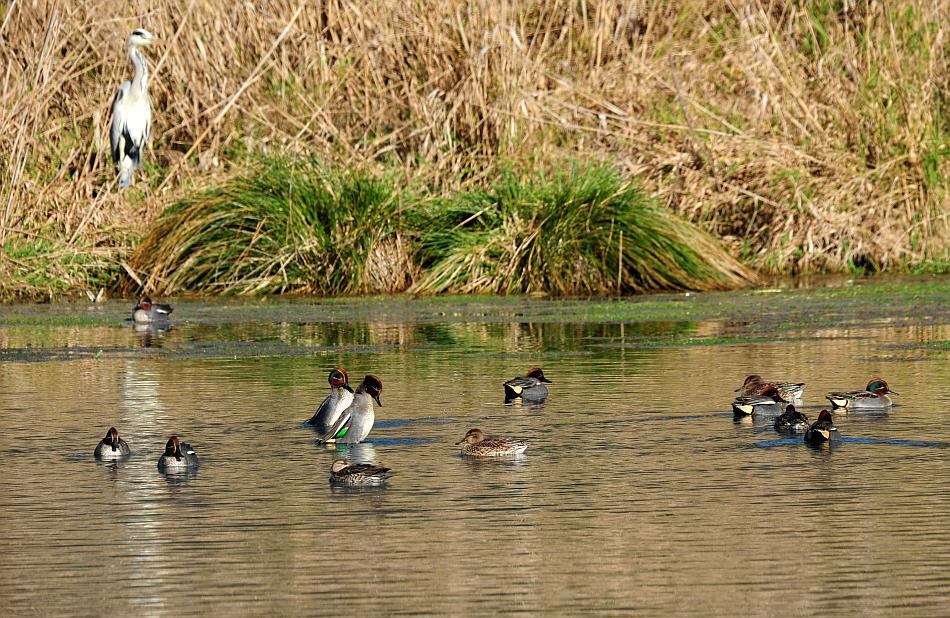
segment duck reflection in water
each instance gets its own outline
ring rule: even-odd
[[[131,326],[133,331],[138,337],[140,346],[144,348],[161,348],[163,343],[163,337],[172,329],[171,325],[167,323],[135,323]]]

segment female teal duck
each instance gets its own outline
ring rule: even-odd
[[[382,406],[379,396],[383,387],[381,379],[374,375],[366,375],[363,381],[354,393],[352,402],[341,414],[339,418],[322,439],[321,443],[354,444],[361,442],[368,436],[375,422],[375,416],[373,401]]]
[[[153,303],[148,296],[144,296],[139,299],[138,303],[133,310],[133,320],[137,323],[142,323],[167,322],[173,310],[170,305],[164,304]]]
[[[167,442],[164,452],[158,461],[158,469],[162,471],[173,472],[187,471],[198,467],[198,458],[196,453],[190,444],[180,441],[177,436],[171,436]]]
[[[328,380],[331,390],[330,394],[325,398],[315,413],[306,423],[316,427],[325,433],[338,420],[340,416],[351,404],[353,400],[353,389],[348,385],[348,373],[343,368],[333,368],[329,374]]]
[[[805,383],[794,383],[765,381],[759,374],[753,374],[746,377],[742,386],[735,390],[740,396],[748,396],[761,395],[770,388],[775,388],[783,398],[788,401],[801,399],[805,388]]]
[[[525,401],[543,401],[548,395],[548,390],[545,384],[552,382],[545,377],[541,368],[535,367],[528,370],[527,375],[514,378],[505,382],[504,386],[506,402],[517,398],[521,398]]]
[[[784,433],[791,433],[801,431],[805,431],[808,427],[808,420],[807,416],[797,410],[793,405],[789,405],[783,413],[774,420],[774,427],[777,432]]]
[[[461,446],[461,454],[469,456],[485,457],[496,456],[507,456],[521,454],[527,449],[528,445],[523,441],[518,440],[496,439],[485,438],[483,432],[477,428],[469,429],[464,438],[455,444]]]
[[[110,427],[105,436],[99,443],[95,449],[94,454],[95,458],[103,460],[117,460],[130,455],[131,452],[127,442],[120,438],[115,427]]]
[[[763,414],[779,414],[784,411],[788,403],[780,394],[778,390],[775,386],[770,386],[757,395],[741,396],[736,398],[731,405],[735,416],[743,416]]]
[[[352,487],[357,486],[377,486],[385,483],[392,469],[368,464],[356,464],[341,460],[337,460],[332,463],[330,474],[330,483]]]
[[[818,443],[838,440],[839,436],[838,429],[834,426],[832,414],[827,410],[822,410],[819,414],[817,421],[808,428],[804,435],[804,441],[810,443]]]
[[[832,404],[834,409],[844,408],[845,410],[852,409],[880,410],[890,408],[894,404],[887,394],[900,394],[889,389],[887,382],[880,378],[872,378],[864,391],[836,392],[827,393],[826,397]]]

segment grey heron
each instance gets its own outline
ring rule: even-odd
[[[112,120],[110,136],[112,157],[119,169],[119,187],[124,188],[131,185],[133,170],[141,165],[142,153],[149,136],[151,125],[151,110],[148,92],[148,69],[146,59],[138,48],[152,44],[157,40],[156,36],[146,30],[140,28],[133,31],[127,42],[127,49],[134,68],[133,79],[122,83],[115,96],[112,106]]]

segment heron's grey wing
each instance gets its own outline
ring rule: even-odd
[[[341,415],[340,417],[330,430],[323,436],[323,441],[328,441],[337,437],[341,430],[348,428],[353,412],[351,408],[347,408]]]
[[[147,109],[147,115],[143,138],[142,143],[140,147],[140,151],[144,149],[148,143],[150,135],[151,125],[151,113],[150,102]],[[141,151],[140,153],[140,159],[141,157]]]
[[[123,101],[130,87],[129,82],[124,82],[116,92],[112,105],[112,117],[110,135],[110,142],[113,161],[117,164],[121,159],[125,148],[124,139],[127,123],[126,112]]]

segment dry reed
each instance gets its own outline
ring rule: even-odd
[[[507,166],[553,170],[569,159],[610,161],[637,179],[663,205],[723,239],[733,254],[765,272],[796,273],[864,267],[886,269],[948,259],[948,31],[950,4],[925,0],[767,2],[763,0],[662,3],[599,1],[358,2],[151,0],[146,5],[98,0],[80,3],[39,0],[8,3],[0,11],[0,276],[0,296],[75,288],[119,267],[145,229],[167,205],[214,183],[251,153],[312,153],[340,168],[394,171],[410,182],[446,192],[483,185]],[[111,94],[130,71],[122,42],[139,25],[163,36],[165,46],[150,54],[155,128],[145,171],[131,192],[116,194],[106,140]],[[109,268],[87,275],[56,256],[81,254],[107,261]],[[25,282],[21,272],[32,272],[40,284]]]

